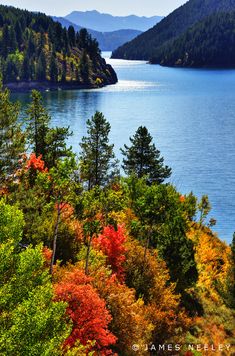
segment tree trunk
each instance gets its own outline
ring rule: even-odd
[[[51,260],[50,269],[50,274],[54,273],[53,272],[53,267],[55,260],[56,248],[57,242],[58,230],[60,221],[60,217],[61,211],[60,203],[58,201],[57,206],[57,215],[56,222],[54,230],[53,247],[53,251]]]
[[[91,235],[88,241],[87,251],[85,265],[85,274],[87,275],[89,274],[88,270],[89,264],[89,258],[91,245],[92,239],[92,235]]]

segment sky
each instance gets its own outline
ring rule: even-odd
[[[88,10],[95,10],[120,16],[133,14],[141,16],[150,16],[159,15],[163,16],[167,15],[172,11],[187,1],[188,0],[0,0],[0,4],[6,5],[10,5],[32,11],[40,11],[49,15],[64,16],[75,10],[85,11]]]

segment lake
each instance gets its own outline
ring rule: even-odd
[[[220,238],[229,243],[235,230],[235,70],[208,70],[169,68],[150,65],[143,61],[107,60],[116,70],[119,80],[118,84],[99,89],[91,90],[47,92],[44,95],[46,105],[53,119],[53,125],[69,126],[74,134],[70,141],[75,151],[79,153],[79,143],[82,137],[86,132],[86,120],[92,116],[96,110],[101,111],[111,124],[112,129],[110,137],[111,142],[115,144],[115,152],[121,160],[120,147],[129,143],[129,139],[140,125],[145,125],[149,130],[157,147],[165,159],[165,163],[171,167],[173,172],[170,181],[184,194],[191,191],[200,198],[204,194],[208,194],[212,207],[210,217],[214,217],[217,221],[214,231],[218,232]],[[28,94],[17,94],[13,96],[25,104],[28,100]],[[106,58],[110,55],[105,53]]]

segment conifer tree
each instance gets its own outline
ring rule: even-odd
[[[0,185],[3,180],[13,174],[18,165],[20,154],[24,152],[24,136],[18,123],[19,109],[19,103],[12,103],[10,100],[10,93],[8,89],[3,90],[1,82],[0,83]]]
[[[32,101],[28,108],[27,112],[28,116],[26,119],[27,125],[26,124],[27,137],[28,141],[32,148],[36,156],[42,155],[44,161],[47,167],[50,168],[54,166],[59,158],[63,157],[67,157],[71,155],[71,149],[67,147],[66,143],[66,139],[71,135],[68,128],[63,128],[58,127],[54,128],[50,128],[49,126],[51,119],[46,109],[44,108],[41,95],[37,90],[33,90],[31,95]]]
[[[9,40],[10,40],[8,25],[6,23],[3,27],[2,32],[2,45],[1,52],[4,58],[6,58],[8,53]]]
[[[30,72],[30,67],[29,58],[26,52],[25,54],[22,66],[21,77],[22,80],[28,81],[32,78],[29,77],[31,77]]]
[[[73,26],[69,26],[68,31],[68,37],[69,43],[71,47],[75,46],[76,38],[76,36],[75,31]]]
[[[45,80],[46,78],[46,60],[45,55],[43,51],[43,49],[40,54],[37,66],[36,75],[36,79],[39,80]]]
[[[120,149],[125,158],[123,160],[123,167],[125,173],[129,175],[134,174],[139,178],[140,178],[146,175],[148,178],[149,183],[156,182],[160,184],[167,178],[171,176],[171,170],[168,166],[164,166],[164,161],[163,157],[160,157],[160,151],[156,149],[155,145],[152,141],[152,138],[146,127],[140,126],[137,130],[134,136],[129,138],[132,144],[129,148],[127,145],[124,145],[124,149]]]
[[[9,51],[10,53],[14,53],[18,46],[17,43],[15,30],[14,30],[13,26],[10,26],[9,37]]]
[[[36,156],[42,155],[44,159],[46,147],[46,136],[49,130],[49,126],[50,118],[45,108],[43,107],[41,94],[37,90],[33,90],[31,95],[32,101],[27,111],[28,117],[26,118],[27,124],[27,135],[29,143],[32,145],[32,148]]]
[[[97,111],[91,120],[87,120],[87,136],[82,138],[82,142],[80,145],[82,150],[80,155],[81,165],[81,174],[82,180],[88,184],[88,190],[95,186],[99,186],[103,187],[109,182],[116,176],[118,175],[117,164],[113,150],[114,145],[109,145],[109,135],[111,127],[108,121],[107,121],[102,113]]]
[[[80,61],[80,74],[83,81],[85,83],[89,82],[90,70],[89,63],[89,59],[86,51],[84,50],[83,50]]]
[[[52,82],[56,83],[58,79],[58,70],[56,58],[56,54],[54,53],[52,53],[50,65],[50,78]]]

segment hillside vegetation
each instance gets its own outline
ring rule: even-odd
[[[60,23],[54,21],[49,17],[43,14],[30,12],[17,9],[12,7],[0,6],[0,67],[4,84],[11,83],[12,88],[29,87],[34,83],[45,83],[42,85],[49,86],[68,85],[99,86],[114,83],[117,81],[116,75],[111,66],[106,64],[105,60],[101,58],[100,50],[98,46],[98,42],[89,35],[85,29],[77,33],[72,26],[67,29],[62,27]]]
[[[149,60],[153,58],[159,58],[162,46],[167,47],[167,46],[171,47],[173,41],[198,22],[215,13],[220,12],[229,12],[235,10],[235,0],[189,0],[188,2],[174,11],[153,28],[142,34],[135,39],[124,45],[113,52],[113,58]]]
[[[70,133],[68,128],[51,126],[51,119],[43,103],[41,94],[34,90],[21,126],[19,122],[20,109],[19,104],[11,101],[9,90],[0,88],[0,351],[0,355],[71,356],[102,356],[115,355],[126,356],[158,354],[167,355],[169,348],[176,355],[233,355],[235,340],[234,322],[235,314],[235,235],[231,247],[221,241],[211,230],[215,220],[206,221],[211,208],[207,196],[197,199],[192,193],[183,195],[171,184],[166,182],[172,172],[162,157],[146,127],[139,127],[122,150],[123,160],[122,165],[127,177],[120,177],[119,166],[114,154],[114,147],[109,141],[111,126],[102,113],[98,112],[87,122],[87,132],[80,142],[80,153],[77,157],[65,142]]]
[[[167,44],[156,51],[151,61],[153,63],[158,63],[169,66],[206,67],[235,67],[235,12],[230,13],[217,13],[199,22],[180,36],[170,44]]]

